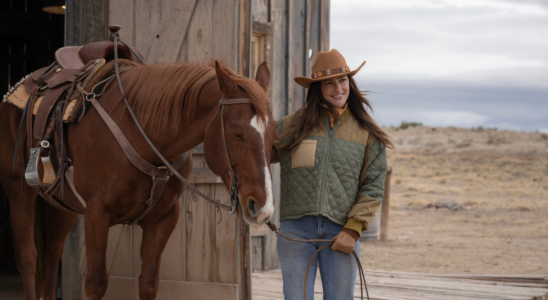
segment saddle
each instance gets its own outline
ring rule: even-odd
[[[187,159],[189,152],[184,153],[171,163],[167,162],[159,152],[157,153],[166,166],[156,166],[143,159],[132,146],[118,126],[95,99],[103,94],[110,83],[116,78],[122,95],[123,89],[119,74],[137,64],[144,64],[142,54],[121,40],[118,34],[120,26],[109,26],[110,33],[109,41],[97,42],[78,47],[65,47],[58,50],[55,55],[56,61],[48,67],[38,70],[22,80],[4,97],[4,101],[11,102],[23,110],[23,114],[15,148],[14,167],[21,134],[25,128],[28,144],[32,147],[34,140],[38,140],[38,145],[30,149],[30,158],[25,173],[25,179],[43,198],[58,209],[73,211],[54,197],[53,193],[59,187],[63,198],[65,171],[72,164],[67,155],[64,133],[64,123],[72,123],[81,119],[89,107],[93,105],[116,139],[129,160],[137,169],[151,177],[152,181],[152,189],[144,210],[136,217],[125,224],[132,224],[138,222],[156,205],[162,194],[171,175],[181,167]],[[135,123],[147,141],[149,141],[138,121],[134,118]],[[133,117],[132,111],[124,98],[128,109]],[[40,166],[43,170],[42,174],[38,173]],[[156,147],[149,143],[156,152]],[[22,126],[25,121],[27,126]]]
[[[4,97],[3,101],[11,103],[23,111],[23,115],[17,141],[15,155],[18,155],[17,150],[21,136],[27,135],[28,143],[32,148],[37,138],[38,146],[30,149],[31,157],[25,173],[25,178],[28,184],[32,186],[47,200],[59,209],[68,209],[58,201],[53,200],[51,194],[56,185],[57,181],[63,182],[64,172],[70,161],[66,155],[64,138],[63,123],[75,123],[82,118],[91,104],[85,102],[82,91],[89,91],[108,74],[113,73],[114,68],[125,65],[143,64],[142,53],[132,48],[120,40],[118,33],[120,26],[109,26],[110,34],[109,40],[92,43],[82,46],[69,46],[58,49],[55,54],[55,62],[49,66],[38,70],[27,76],[15,85],[10,90]],[[114,41],[116,37],[118,59],[114,67]],[[14,156],[14,168],[16,158]]]

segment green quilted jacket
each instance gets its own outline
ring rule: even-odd
[[[348,108],[330,130],[329,115],[324,114],[325,124],[320,128],[314,128],[293,153],[286,152],[281,153],[277,150],[281,145],[289,140],[288,133],[292,121],[299,117],[302,111],[285,117],[279,121],[279,134],[273,145],[271,163],[281,162],[281,187],[280,220],[300,218],[305,215],[321,215],[327,217],[334,222],[359,232],[368,228],[384,196],[384,184],[387,166],[386,157],[386,148],[372,135],[360,127]]]

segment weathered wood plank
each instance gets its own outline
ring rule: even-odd
[[[197,0],[171,0],[162,5],[162,11],[172,12],[169,17],[163,18],[158,26],[152,42],[149,54],[147,57],[147,63],[168,62],[174,62],[179,57],[181,48],[187,35],[187,31],[193,19],[194,12],[198,2]],[[202,5],[207,5],[211,1],[201,1]]]
[[[66,15],[65,29],[66,45],[81,45],[92,42],[104,40],[108,34],[109,9],[108,0],[87,1],[67,0],[66,3]]]
[[[251,236],[254,237],[260,237],[265,236],[271,231],[266,224],[264,224],[260,226],[251,226]]]
[[[276,121],[288,114],[287,108],[288,104],[288,75],[287,71],[288,61],[287,52],[288,48],[288,14],[286,1],[270,1],[270,25],[272,28],[271,42],[267,37],[267,50],[268,64],[271,74],[271,79],[269,89],[269,95],[273,115]],[[264,236],[263,269],[274,269],[279,267],[278,257],[276,248],[277,240],[276,235],[268,230]],[[271,168],[273,183],[273,194],[275,201],[275,211],[271,222],[279,226],[280,183],[279,168],[279,164],[273,164]]]
[[[208,202],[202,200],[199,196],[191,191],[188,199],[185,199],[186,205],[186,215],[185,219],[186,243],[185,247],[186,255],[186,280],[190,281],[213,282],[214,257],[214,222],[215,218],[214,213],[214,207]],[[196,187],[210,197],[214,197],[214,190],[212,184],[197,184]]]
[[[157,299],[168,300],[179,300],[182,296],[186,300],[214,300],[221,299],[234,300],[238,299],[238,284],[221,284],[205,282],[190,282],[166,280],[160,280]],[[117,277],[111,276],[109,279],[109,286],[103,299],[108,300],[138,300],[138,278],[124,277]],[[86,299],[84,292],[80,299]],[[86,276],[81,276],[82,284]]]
[[[213,44],[213,21],[212,17],[213,9],[213,5],[212,1],[198,1],[194,13],[192,17],[192,21],[189,26],[186,42],[187,60],[193,62],[203,62],[211,59]]]
[[[123,40],[131,45],[135,45],[135,22],[134,18],[135,12],[134,0],[109,0],[109,18],[108,25],[121,25],[120,36]]]
[[[240,278],[241,300],[247,300],[251,299],[251,277],[252,273],[251,268],[251,243],[250,226],[240,221],[240,272],[241,280]]]
[[[320,51],[320,47],[321,17],[321,3],[318,1],[307,0],[307,32],[306,30],[307,38],[307,43],[305,55],[306,55],[305,64],[305,76],[310,77],[311,75],[311,67],[315,60],[318,52]]]
[[[192,300],[216,300],[221,299],[234,300],[238,299],[238,284],[227,284],[203,282],[188,282],[174,281],[160,280],[159,292],[157,298],[157,299],[168,300],[178,300],[182,298]]]
[[[264,254],[263,245],[263,237],[261,236],[252,236],[251,239],[251,268],[253,272],[258,271],[262,271],[263,269],[263,252]]]
[[[206,168],[200,168],[198,169],[194,169],[188,179],[190,183],[222,183],[222,179],[211,171],[210,169]]]
[[[269,88],[272,92],[271,99],[271,107],[274,118],[278,120],[289,113],[287,111],[288,79],[287,67],[288,61],[287,53],[288,41],[287,31],[288,13],[286,7],[286,1],[273,1],[271,4],[271,18],[273,29],[273,42],[271,46],[272,58],[272,64],[269,64],[269,68],[271,72],[271,80]]]
[[[134,278],[122,277],[117,277],[111,276],[109,279],[109,284],[103,300],[113,300],[126,299],[128,300],[133,299],[138,300],[138,279]],[[86,289],[82,288],[81,297],[71,299],[87,299],[85,294],[85,290]],[[81,275],[81,284],[84,288],[85,282],[85,275]]]
[[[304,105],[305,97],[305,89],[294,81],[293,78],[299,76],[305,76],[306,72],[305,68],[306,30],[306,0],[289,0],[289,5],[288,9],[289,13],[288,24],[288,49],[287,53],[288,59],[288,99],[288,114],[294,113],[296,111]]]
[[[435,277],[439,274],[431,274],[379,271],[366,271],[366,278],[371,299],[430,299],[434,300],[449,299],[461,300],[480,299],[512,299],[516,300],[535,299],[544,299],[548,294],[548,282],[544,283],[543,288],[526,288],[519,286],[520,281],[530,279],[526,276],[501,276],[507,280],[515,277],[515,282],[503,282],[499,281],[485,282],[481,280],[473,280],[469,279],[458,281],[452,278]],[[269,299],[283,299],[282,290],[282,278],[279,270],[275,270],[253,274],[254,286],[253,295],[261,297],[272,297]],[[322,296],[320,278],[316,278],[315,289],[316,295]],[[355,298],[359,298],[359,280],[356,281]],[[484,277],[492,278],[488,274]]]
[[[320,38],[320,51],[329,51],[330,43],[329,37],[330,31],[330,0],[321,0],[321,16],[320,23],[321,21]]]
[[[251,38],[252,34],[251,13],[251,0],[240,0],[240,4],[239,13],[240,17],[239,24],[239,43],[238,47],[239,59],[237,72],[241,75],[247,77],[251,76],[250,72],[251,66]]]
[[[255,33],[259,33],[265,35],[273,35],[274,30],[273,28],[273,24],[271,23],[269,23],[257,21],[254,20],[252,23],[252,31]]]
[[[134,46],[142,52],[145,58],[145,61],[149,62],[150,51],[158,33],[158,26],[160,25],[162,4],[161,0],[135,0],[135,17],[134,28],[135,35],[134,42]],[[164,4],[167,8],[173,8],[174,3],[169,2]]]
[[[85,253],[84,249],[85,245],[84,236],[84,216],[80,215],[78,218],[76,223],[69,233],[66,239],[62,260],[62,281],[63,285],[62,294],[62,298],[71,300],[74,299],[79,299],[84,286],[82,283],[80,276],[83,272],[83,265],[85,262]]]
[[[163,253],[160,268],[160,280],[176,280],[181,281],[185,280],[186,273],[185,271],[186,267],[185,252],[181,250],[185,248],[186,243],[185,224],[186,226],[184,207],[181,203],[183,200],[184,196],[178,198],[180,207],[179,220],[167,243]]]
[[[269,0],[252,0],[251,8],[252,20],[265,23],[266,22],[270,22],[270,15],[269,17],[270,8],[269,6],[271,1]]]
[[[237,71],[238,51],[238,33],[237,29],[238,23],[238,1],[232,0],[226,0],[224,1],[215,1],[213,4],[213,18],[212,59],[219,59],[223,61],[233,70]]]
[[[239,252],[239,246],[237,237],[238,235],[238,220],[235,215],[231,215],[225,210],[215,211],[215,237],[214,260],[214,282],[223,283],[239,283],[239,262],[238,258]],[[230,195],[224,184],[214,184],[215,194],[215,199],[219,199],[224,202],[229,203]],[[206,201],[201,199],[200,199],[200,201]]]
[[[110,276],[114,276],[129,277],[133,276],[133,262],[132,258],[133,246],[132,242],[133,234],[131,225],[117,225],[110,228],[107,247],[107,269]]]
[[[385,242],[388,238],[389,215],[390,201],[390,196],[391,180],[392,168],[389,168],[386,174],[385,183],[385,190],[384,197],[381,208],[381,213],[380,236],[380,240]]]

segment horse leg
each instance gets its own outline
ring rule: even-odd
[[[85,226],[85,240],[87,264],[87,272],[85,284],[86,295],[88,300],[95,300],[103,298],[107,289],[108,283],[108,274],[106,264],[106,256],[109,230],[110,226],[110,218],[108,213],[101,207],[96,207],[93,203],[101,201],[89,201],[86,209]]]
[[[141,247],[142,270],[139,279],[139,300],[151,300],[155,299],[158,291],[159,279],[159,273],[161,258],[163,252],[171,234],[176,226],[179,216],[179,205],[178,201],[159,222],[152,224],[142,224],[143,236]]]
[[[63,211],[52,207],[47,238],[45,256],[45,276],[42,288],[43,300],[55,300],[55,290],[58,274],[59,261],[63,254],[66,237],[76,222],[78,214],[67,211]]]
[[[18,270],[23,281],[25,295],[25,299],[30,300],[36,300],[35,280],[37,253],[34,240],[34,209],[37,193],[29,186],[25,184],[22,192],[20,180],[12,180],[11,184],[2,184],[9,199],[11,216],[11,221],[16,241],[16,261]]]

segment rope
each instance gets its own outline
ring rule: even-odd
[[[278,237],[281,236],[289,240],[299,242],[328,242],[328,244],[319,247],[309,260],[307,266],[305,275],[304,286],[304,293],[303,300],[306,300],[307,294],[307,289],[308,275],[311,264],[314,258],[319,252],[325,248],[333,245],[334,239],[330,240],[324,239],[299,239],[288,236],[280,232],[276,225],[267,220],[266,224]],[[361,299],[363,300],[363,290],[365,286],[365,288],[367,299],[370,300],[369,296],[364,273],[362,265],[356,252],[353,249],[352,253],[358,266],[358,272],[360,276],[360,287]]]

